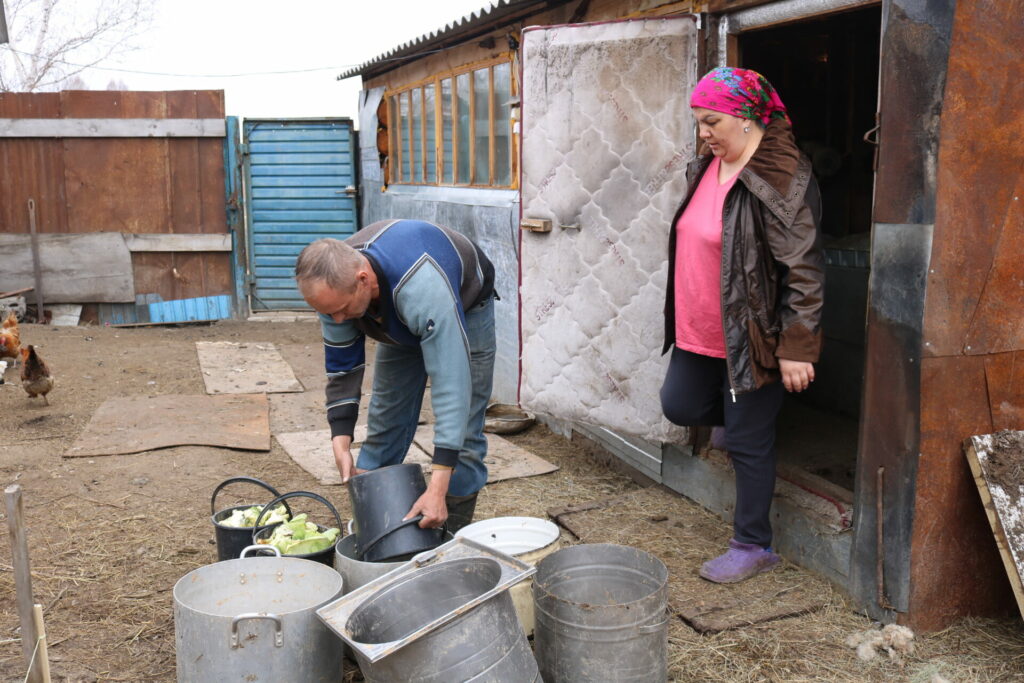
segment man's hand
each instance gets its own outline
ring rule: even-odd
[[[335,461],[342,478],[343,483],[347,483],[350,477],[367,471],[355,467],[353,457],[350,449],[352,440],[352,436],[339,435],[332,438],[332,447]]]
[[[794,361],[780,358],[778,362],[782,376],[783,383],[786,390],[792,392],[800,392],[808,388],[810,383],[814,381],[815,374],[813,364],[808,362]]]
[[[432,473],[430,482],[426,491],[415,503],[403,520],[404,521],[421,514],[423,518],[419,523],[420,528],[440,528],[446,520],[448,515],[445,498],[447,493],[452,471],[451,469],[435,469]]]

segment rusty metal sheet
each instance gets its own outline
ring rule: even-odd
[[[874,229],[865,356],[866,360],[861,422],[859,432],[853,550],[850,571],[850,591],[878,618],[892,618],[892,609],[904,611],[909,605],[910,541],[914,522],[913,511],[919,448],[921,328],[924,302],[921,293],[931,248],[931,225],[876,224]],[[883,504],[883,538],[879,540],[877,530],[879,496]],[[881,551],[885,583],[879,596],[877,563]],[[881,492],[878,485],[878,468],[885,468]]]
[[[978,357],[924,358],[921,373],[922,414],[921,419],[921,441],[911,554],[910,603],[905,620],[914,630],[931,631],[943,628],[961,615],[1004,615],[1014,603],[1000,557],[962,449],[963,440],[973,435],[992,432],[993,428],[985,382],[985,359]]]
[[[929,281],[925,334],[935,355],[1004,351],[1024,348],[1024,276],[1020,268],[1024,251],[1020,170],[1024,164],[1024,139],[1018,132],[1024,124],[1024,91],[1015,85],[1014,74],[1019,67],[1021,35],[1019,2],[986,2],[984,12],[973,5],[960,4],[948,71],[942,115],[938,177],[939,188],[935,232],[935,244]]]
[[[1006,429],[1024,429],[1024,351],[1015,351],[1007,353],[985,356],[985,378],[992,420],[992,429],[996,431]]]
[[[935,190],[935,163],[938,150],[938,113],[942,108],[943,89],[954,3],[920,3],[913,0],[893,0],[889,5],[882,33],[879,147],[874,216],[874,221],[889,223],[927,224],[934,221]]]

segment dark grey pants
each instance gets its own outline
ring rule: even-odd
[[[784,395],[784,388],[780,382],[771,383],[755,391],[736,395],[734,403],[731,395],[725,360],[696,354],[673,347],[669,367],[661,392],[663,413],[673,423],[685,426],[709,426],[724,425],[726,446],[733,464],[736,481],[736,499],[734,519],[734,537],[737,541],[769,547],[773,539],[769,514],[774,491],[776,462],[775,439],[776,420]]]

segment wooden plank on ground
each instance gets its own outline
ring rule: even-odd
[[[119,232],[74,234],[38,234],[42,285],[46,301],[58,303],[112,303],[135,302],[135,293],[131,254]],[[21,288],[34,277],[30,233],[9,233],[0,235],[0,290]]]
[[[1004,430],[996,433],[969,437],[964,443],[964,450],[978,489],[1020,611],[1024,615],[1024,537],[1024,431]]]
[[[712,633],[806,613],[821,608],[828,602],[831,590],[825,579],[788,563],[779,568],[738,584],[714,584],[699,577],[698,571],[702,563],[724,552],[732,531],[726,523],[694,503],[662,486],[652,486],[624,495],[557,510],[557,521],[586,543],[613,543],[631,546],[651,553],[663,561],[669,570],[669,607],[699,632]]]
[[[304,391],[303,387],[273,344],[269,342],[236,343],[232,342],[195,342],[207,394],[287,393]]]
[[[264,394],[220,396],[192,395],[135,396],[110,398],[98,408],[83,432],[64,456],[79,457],[136,453],[179,445],[204,445],[244,450],[265,451],[270,449],[269,402]]]

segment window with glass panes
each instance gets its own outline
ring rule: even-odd
[[[429,81],[388,94],[392,158],[390,166],[391,183],[496,187],[513,187],[515,177],[511,110],[510,106],[514,95],[510,62],[504,60],[439,75]]]

